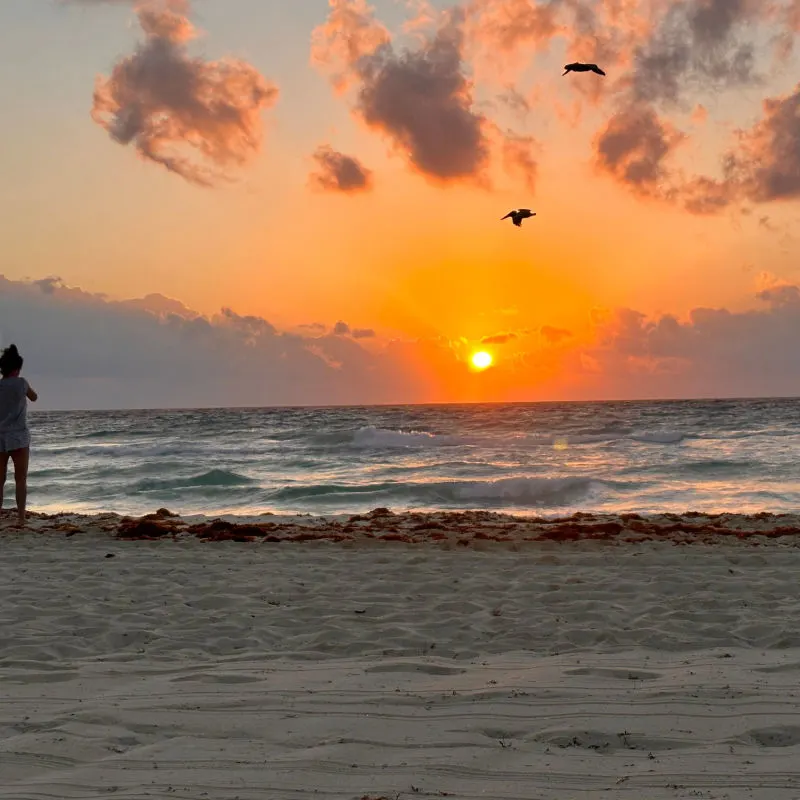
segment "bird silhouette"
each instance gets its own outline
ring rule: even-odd
[[[562,75],[562,77],[570,72],[588,72],[590,71],[602,76],[607,74],[595,64],[587,64],[579,62],[575,62],[564,66],[565,71]]]
[[[524,219],[536,216],[536,212],[532,212],[528,209],[520,209],[516,210],[513,210],[503,217],[501,221],[510,217],[514,225],[521,228],[522,220]]]

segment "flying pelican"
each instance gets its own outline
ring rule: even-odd
[[[590,71],[602,76],[607,74],[595,64],[587,64],[579,62],[575,62],[564,66],[565,72],[561,75],[563,76],[571,72],[588,72]]]
[[[510,217],[514,225],[521,228],[522,220],[524,219],[536,216],[536,212],[532,212],[528,209],[518,209],[510,212],[501,219],[501,221]]]

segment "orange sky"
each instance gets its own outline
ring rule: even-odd
[[[717,214],[692,214],[662,188],[668,183],[682,193],[694,174],[721,179],[720,158],[737,144],[736,127],[751,129],[763,116],[762,99],[791,93],[793,57],[774,61],[769,35],[788,35],[783,18],[745,19],[723,43],[732,49],[752,29],[762,76],[718,91],[687,67],[677,78],[688,87],[676,104],[635,102],[656,109],[659,121],[679,125],[686,139],[662,164],[670,166],[656,182],[638,186],[598,167],[596,139],[618,112],[630,105],[636,53],[652,45],[626,19],[614,28],[600,12],[612,3],[586,1],[599,15],[591,37],[553,36],[546,54],[532,37],[489,70],[485,49],[492,41],[474,0],[469,25],[484,24],[479,37],[467,24],[460,68],[470,92],[469,112],[484,115],[493,153],[481,170],[482,186],[471,180],[442,181],[421,173],[388,129],[366,124],[356,111],[358,87],[368,81],[350,64],[351,91],[338,95],[329,82],[330,71],[310,63],[310,37],[331,10],[322,0],[292,13],[282,0],[238,0],[223,9],[197,0],[192,18],[204,35],[186,52],[211,59],[235,53],[279,90],[278,100],[253,116],[263,123],[263,141],[230,173],[235,181],[203,188],[113,140],[89,115],[95,76],[109,76],[117,60],[131,55],[142,36],[131,8],[119,3],[0,10],[4,59],[16,59],[20,68],[1,79],[16,94],[4,121],[2,208],[3,274],[13,280],[57,275],[68,285],[122,299],[159,292],[209,316],[228,306],[240,314],[261,316],[281,328],[341,320],[377,331],[370,348],[394,338],[467,339],[470,352],[483,337],[514,332],[515,341],[495,348],[497,362],[540,350],[542,325],[571,331],[576,342],[592,340],[592,309],[634,308],[648,315],[685,315],[695,307],[754,308],[759,273],[788,284],[797,282],[794,196],[759,198],[752,175],[730,190],[739,194]],[[362,192],[323,192],[309,187],[313,150],[322,143],[353,157],[372,172],[372,187]],[[535,138],[536,186],[505,170],[499,148],[507,130]],[[397,51],[415,42],[402,34],[403,10],[388,0],[367,6],[340,0],[333,10],[349,8],[387,30]],[[561,78],[561,65],[569,54],[595,55],[611,29],[618,37],[616,52],[606,46],[608,78],[586,74]],[[529,114],[519,118],[497,98],[507,83],[532,100]],[[519,229],[499,217],[518,205],[538,212]],[[435,3],[430,24],[419,29],[422,46],[446,26]],[[604,80],[605,96],[594,104],[584,88]],[[521,0],[506,7],[537,14],[535,1]],[[708,109],[708,120],[689,119],[698,102]],[[465,386],[488,377],[463,371]],[[577,123],[564,118],[570,107],[580,111]],[[698,7],[713,8],[712,0],[693,0]],[[652,15],[649,26],[655,31],[662,16]],[[474,69],[482,80],[469,86]]]

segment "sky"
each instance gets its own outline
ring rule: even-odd
[[[800,395],[800,267],[797,219],[800,202],[799,0],[302,0],[14,0],[0,4],[0,277],[0,344],[17,343],[44,408],[183,407],[581,400]],[[562,74],[564,63],[595,62],[607,72]],[[537,212],[519,228],[500,217],[521,206]],[[480,350],[492,355],[492,367],[477,371],[470,360]]]

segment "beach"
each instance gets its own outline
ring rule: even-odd
[[[381,508],[363,516],[182,519],[163,510],[146,518],[33,514],[28,532],[1,527],[0,798],[193,798],[256,800],[287,798],[438,797],[467,798],[800,798],[798,676],[800,672],[799,518],[787,515],[579,515],[540,520],[485,513],[396,514]]]
[[[800,800],[800,171],[800,0],[368,0],[204,2],[197,0],[0,1],[4,97],[0,335],[0,800]]]

